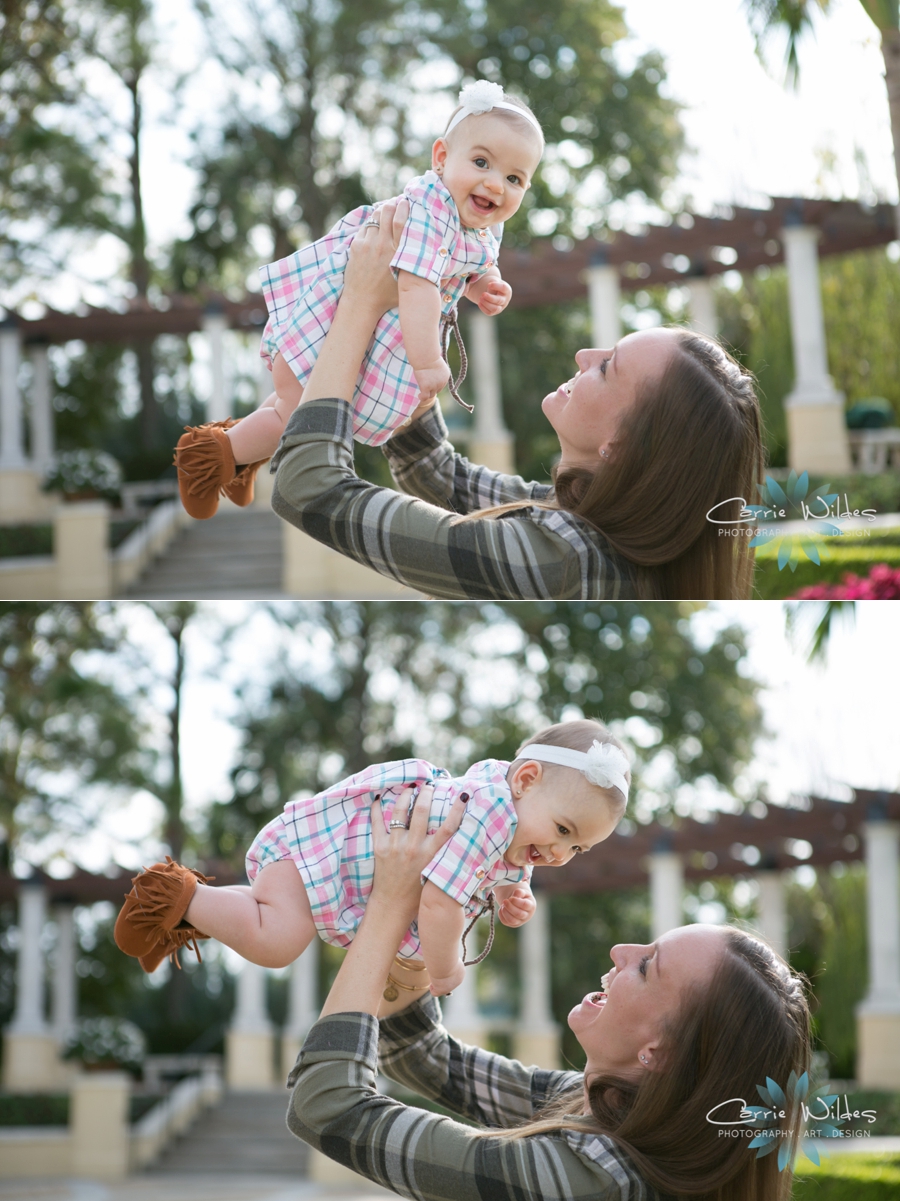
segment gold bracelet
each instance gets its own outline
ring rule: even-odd
[[[412,972],[418,972],[427,971],[427,966],[423,964],[421,967],[413,967],[408,960],[405,960],[398,956],[395,956],[395,963],[406,970]]]
[[[428,985],[408,986],[397,981],[388,973],[386,986],[383,993],[384,999],[388,1001],[396,1001],[399,995],[398,989],[411,992],[422,991],[428,988]]]

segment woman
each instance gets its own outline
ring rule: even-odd
[[[380,314],[397,304],[396,285],[387,267],[406,214],[403,204],[380,208],[381,226],[365,229],[355,239],[335,320],[272,464],[278,469],[273,500],[275,512],[313,537],[385,575],[435,597],[461,599],[746,598],[750,593],[754,557],[736,521],[743,498],[752,499],[763,468],[760,410],[750,379],[715,342],[683,330],[656,329],[628,335],[612,350],[583,350],[576,356],[577,374],[543,401],[543,409],[560,440],[561,455],[553,486],[492,472],[455,455],[434,400],[419,405],[408,428],[383,446],[398,486],[412,497],[365,483],[354,474],[350,399],[365,352]],[[706,518],[715,505],[717,523]]]
[[[792,1173],[779,1171],[776,1154],[758,1158],[746,1140],[706,1120],[712,1109],[733,1101],[713,1116],[737,1121],[740,1097],[756,1100],[756,1086],[768,1077],[785,1084],[792,1070],[802,1074],[809,1060],[809,1013],[801,984],[778,957],[761,942],[727,927],[693,926],[671,931],[649,946],[615,946],[605,1003],[594,993],[571,1011],[568,1021],[588,1057],[585,1073],[539,1070],[454,1041],[439,1024],[440,1011],[428,992],[427,973],[399,969],[393,957],[419,902],[421,869],[459,822],[462,805],[435,835],[426,835],[430,793],[423,787],[418,805],[407,791],[394,809],[411,811],[407,827],[385,832],[383,822],[374,820],[376,866],[374,886],[364,919],[288,1082],[294,1088],[287,1124],[297,1136],[363,1175],[416,1201],[483,1201],[487,1198],[553,1201],[646,1201],[670,1193],[718,1201],[787,1201]],[[377,1064],[388,1075],[477,1124],[475,1128],[400,1103],[375,1090]],[[395,1001],[384,1001],[387,973],[403,989]],[[377,1014],[383,1015],[379,1060]],[[781,1133],[796,1131],[789,1118]]]

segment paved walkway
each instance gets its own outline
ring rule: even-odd
[[[397,1195],[360,1178],[359,1188],[319,1185],[293,1177],[268,1175],[263,1177],[224,1175],[162,1175],[155,1173],[134,1176],[119,1184],[108,1184],[87,1180],[44,1180],[0,1181],[0,1201],[160,1201],[160,1197],[167,1201],[380,1201]]]

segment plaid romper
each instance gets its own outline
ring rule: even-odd
[[[259,352],[270,368],[279,350],[301,384],[305,385],[334,316],[343,286],[343,275],[352,238],[377,209],[365,204],[345,216],[323,237],[279,261],[259,269],[269,315]],[[429,280],[440,289],[442,315],[453,313],[470,277],[483,274],[498,261],[502,225],[479,231],[461,226],[456,205],[440,178],[431,170],[407,184],[403,194],[410,204],[410,213],[391,267]],[[391,309],[380,318],[363,361],[353,399],[355,441],[373,445],[384,443],[418,405],[418,388],[404,349],[398,309]]]
[[[470,919],[476,915],[495,884],[529,881],[533,870],[506,864],[503,857],[515,833],[517,818],[506,779],[509,763],[490,759],[473,764],[463,777],[451,778],[446,771],[424,760],[408,759],[371,766],[311,798],[288,802],[283,812],[264,827],[246,854],[246,871],[251,882],[266,863],[292,858],[304,881],[317,931],[324,942],[348,947],[363,916],[374,873],[370,807],[378,794],[388,802],[383,813],[386,827],[391,818],[394,800],[407,785],[427,783],[435,785],[430,824],[437,828],[460,793],[470,796],[460,828],[423,870],[422,880],[430,880],[461,905]],[[404,957],[421,957],[416,921],[411,924],[398,951]]]

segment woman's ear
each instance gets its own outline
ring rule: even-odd
[[[437,174],[441,175],[445,165],[448,152],[448,144],[444,138],[438,138],[434,143],[432,149],[432,168]]]

